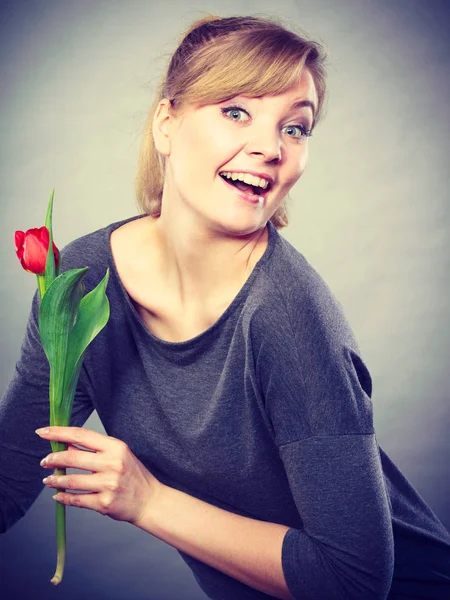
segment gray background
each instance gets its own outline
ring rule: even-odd
[[[291,193],[291,225],[280,232],[312,263],[342,303],[372,376],[374,412],[378,441],[443,522],[450,529],[449,490],[450,426],[448,365],[449,345],[449,154],[450,150],[449,67],[449,9],[445,0],[341,0],[253,1],[151,2],[150,1],[19,1],[1,4],[0,59],[0,98],[1,300],[1,395],[5,390],[18,356],[37,280],[20,269],[13,247],[13,231],[42,225],[51,188],[56,187],[53,229],[59,246],[110,223],[137,214],[133,186],[141,130],[159,77],[183,30],[205,10],[224,16],[263,13],[287,18],[327,46],[330,56],[328,116],[310,140],[310,161],[304,174]],[[55,588],[49,582],[55,566],[54,505],[50,491],[45,489],[26,516],[0,538],[0,589],[8,599],[51,598],[113,600],[205,599],[176,550],[145,532],[90,511],[71,508],[67,509],[68,555],[63,583]],[[104,432],[103,427],[94,413],[85,426]]]

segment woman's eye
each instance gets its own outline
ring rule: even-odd
[[[247,114],[248,115],[247,111],[246,111],[242,108],[237,106],[233,106],[231,107],[223,108],[221,109],[223,114],[228,118],[235,121],[240,121],[240,119],[236,118],[235,118],[231,115],[235,115],[236,113],[243,112]]]
[[[296,129],[300,131],[300,135],[291,135],[289,134],[290,137],[296,137],[300,139],[306,139],[306,138],[311,136],[312,135],[311,131],[308,131],[305,126],[301,125],[290,125],[285,128],[285,129],[290,130],[294,130]]]

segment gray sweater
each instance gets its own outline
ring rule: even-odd
[[[233,513],[289,526],[282,545],[282,568],[291,593],[298,600],[354,600],[415,598],[450,599],[450,536],[442,523],[378,445],[373,425],[372,382],[342,308],[317,272],[269,221],[269,245],[239,293],[214,325],[191,340],[174,343],[159,339],[146,329],[116,272],[110,245],[110,232],[136,217],[130,217],[68,243],[62,253],[62,270],[89,266],[84,279],[88,293],[111,268],[107,293],[112,311],[108,323],[87,350],[76,393],[71,426],[82,426],[95,408],[108,435],[124,440],[132,451],[161,482]],[[48,442],[35,436],[35,429],[49,422],[48,364],[41,346],[37,325],[38,298],[35,294],[21,352],[14,374],[0,405],[0,531],[4,532],[23,516],[43,489],[40,460],[48,451]],[[263,599],[272,598],[180,551],[204,592],[214,600]]]

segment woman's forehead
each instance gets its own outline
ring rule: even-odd
[[[247,100],[256,101],[260,106],[275,107],[289,110],[297,108],[305,108],[310,107],[315,116],[317,110],[318,98],[313,76],[309,70],[305,68],[298,79],[287,89],[276,94],[271,93],[254,95],[251,90],[236,90],[236,93],[230,92],[224,94],[222,98],[217,100],[198,102],[187,102],[180,109],[175,118],[182,120],[184,116],[204,111],[228,102],[241,100]]]
[[[240,90],[230,94],[218,101],[210,104],[219,104],[233,99],[242,98],[246,98],[254,100],[262,101],[266,99],[273,99],[276,101],[289,103],[290,101],[303,100],[312,104],[314,113],[316,112],[318,100],[317,92],[313,76],[309,70],[305,68],[297,80],[288,88],[277,93],[266,93],[254,95],[251,90],[245,91]]]

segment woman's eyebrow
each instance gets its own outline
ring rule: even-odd
[[[310,107],[313,113],[313,118],[315,115],[315,107],[314,103],[308,100],[301,100],[296,102],[292,105],[291,110],[304,107]]]

